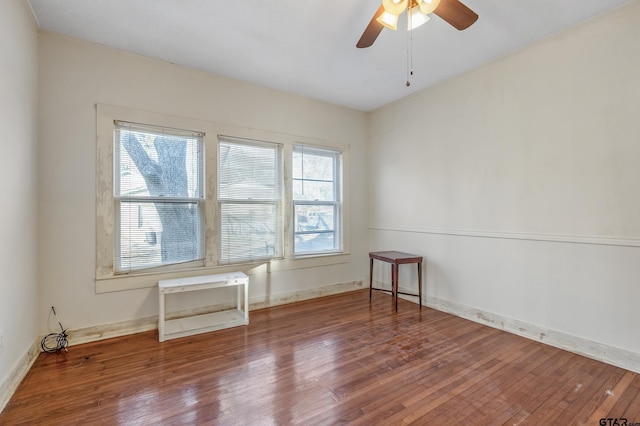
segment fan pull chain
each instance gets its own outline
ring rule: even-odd
[[[408,88],[411,84],[411,78],[413,75],[413,62],[412,64],[413,42],[412,44],[413,39],[412,35],[413,31],[409,30],[407,36],[407,78],[406,85]],[[407,19],[408,21],[407,24],[409,28],[411,21],[411,17],[412,11],[408,9],[407,14]]]

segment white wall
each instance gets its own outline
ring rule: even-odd
[[[518,321],[534,330],[546,330],[627,351],[640,357],[640,339],[637,328],[640,293],[640,78],[640,1],[553,37],[499,61],[378,110],[370,116],[370,248],[410,251],[427,257],[427,299],[460,311],[476,312],[479,320],[485,313]]]
[[[157,316],[157,290],[150,288],[96,294],[95,282],[96,222],[96,104],[106,104],[269,132],[296,135],[350,145],[351,176],[351,263],[307,269],[299,269],[253,275],[250,293],[252,299],[299,291],[307,291],[334,284],[365,280],[367,271],[366,264],[367,236],[365,176],[367,117],[364,113],[311,100],[162,62],[53,33],[41,32],[40,37],[40,185],[40,277],[42,289],[40,298],[41,328],[52,326],[44,316],[54,304],[64,325],[72,330],[99,325]]]
[[[37,219],[37,158],[36,154],[37,136],[37,39],[36,26],[28,8],[20,1],[1,1],[0,6],[0,144],[0,192],[3,198],[3,206],[0,210],[0,393],[0,410],[5,398],[6,386],[11,386],[10,377],[19,374],[17,370],[32,346],[37,334]]]

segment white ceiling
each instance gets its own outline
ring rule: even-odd
[[[381,0],[250,0],[238,1],[204,0],[29,0],[41,28],[197,69],[364,111],[370,111],[422,89],[485,64],[543,38],[629,2],[629,0],[462,0],[479,15],[478,21],[467,30],[458,31],[436,16],[412,33],[412,59],[414,72],[410,86],[406,87],[408,38],[406,30],[391,31],[385,28],[373,46],[363,50],[354,46],[379,5]]]

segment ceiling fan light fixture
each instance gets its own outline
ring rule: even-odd
[[[382,0],[382,4],[386,12],[393,15],[399,16],[408,6],[409,0]]]
[[[406,0],[379,0],[383,2],[377,9],[356,45],[357,48],[366,48],[371,46],[385,27],[396,30],[399,15],[408,9],[408,28],[412,30],[428,20],[430,13],[434,13],[440,18],[458,30],[463,30],[475,23],[478,19],[478,14],[473,11],[459,0]],[[415,10],[417,5],[419,13]],[[413,18],[415,21],[411,22]]]
[[[435,9],[439,6],[440,2],[440,0],[421,0],[419,3],[420,10],[423,14],[427,15],[435,11]]]
[[[392,30],[397,30],[398,15],[395,15],[385,11],[377,18],[377,21],[384,26]]]
[[[425,14],[422,13],[419,6],[417,5],[408,10],[408,26],[407,30],[410,31],[415,29],[427,22],[430,18]]]

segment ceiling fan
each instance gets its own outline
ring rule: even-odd
[[[384,27],[396,30],[399,15],[406,10],[408,14],[408,30],[414,29],[429,20],[429,16],[432,12],[460,31],[469,27],[478,19],[478,15],[458,0],[382,0],[382,4],[376,12],[356,45],[359,48],[365,48],[372,45]]]

